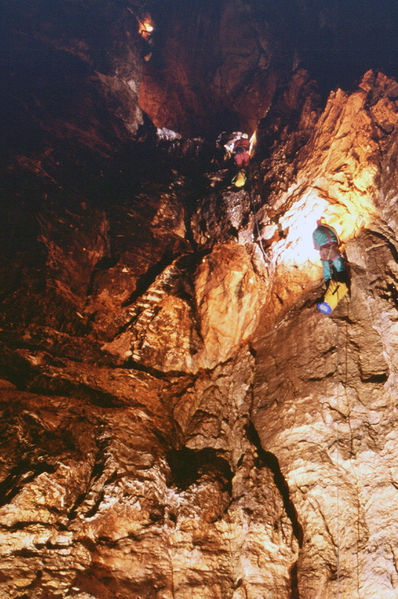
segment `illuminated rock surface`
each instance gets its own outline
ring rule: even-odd
[[[398,594],[397,347],[398,267],[397,240],[398,82],[369,70],[353,92],[333,91],[324,106],[307,71],[298,68],[274,97],[271,84],[260,78],[270,110],[259,124],[257,152],[250,167],[249,185],[241,191],[231,186],[232,166],[222,161],[213,142],[177,136],[174,140],[161,139],[137,105],[144,53],[134,29],[137,17],[120,5],[111,12],[117,37],[103,38],[108,62],[96,51],[102,21],[111,15],[98,11],[89,37],[62,36],[48,26],[34,31],[34,46],[73,63],[76,105],[50,109],[38,81],[26,80],[26,103],[19,107],[23,126],[29,122],[29,134],[14,146],[2,166],[2,220],[0,398],[0,599],[188,599],[392,599]],[[350,266],[351,293],[329,318],[318,313],[316,304],[323,291],[321,266],[310,236],[321,213],[340,232]],[[223,80],[232,91],[231,40],[223,45]],[[231,13],[225,12],[220,27],[225,34]],[[22,47],[22,28],[13,40]],[[253,122],[261,117],[253,108]]]

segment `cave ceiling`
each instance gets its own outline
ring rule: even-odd
[[[398,208],[398,4],[394,1],[264,0],[1,0],[0,49],[0,206],[0,599],[396,599],[398,592],[398,412]],[[316,310],[326,291],[321,262],[312,242],[312,231],[321,215],[335,228],[344,245],[349,291],[329,317]],[[243,186],[234,184],[237,166],[218,136],[236,131],[255,136]]]

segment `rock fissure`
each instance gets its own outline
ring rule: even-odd
[[[129,357],[124,364],[120,366],[115,366],[115,368],[122,368],[126,370],[131,370],[145,373],[149,375],[155,379],[163,379],[167,380],[171,377],[178,377],[182,378],[187,376],[187,372],[175,370],[170,370],[166,372],[157,369],[141,363],[136,361]]]
[[[299,547],[302,547],[304,538],[303,529],[298,519],[298,515],[295,507],[290,497],[289,487],[282,473],[276,456],[262,448],[260,439],[256,430],[253,424],[249,423],[246,428],[248,439],[257,449],[259,459],[262,464],[271,470],[276,485],[281,495],[286,513],[288,516],[291,523],[294,535],[298,541]]]
[[[47,463],[39,463],[35,465],[23,462],[19,465],[11,470],[10,474],[0,483],[0,506],[11,503],[14,497],[20,493],[24,486],[35,480],[35,478],[46,472],[49,473],[54,473],[56,468],[55,466]]]
[[[166,268],[172,265],[176,259],[175,255],[166,254],[158,263],[150,268],[136,283],[136,289],[133,293],[122,305],[124,308],[135,304],[138,299],[146,294],[150,289],[152,285],[160,275],[164,272]]]

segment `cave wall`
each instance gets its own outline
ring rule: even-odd
[[[284,49],[284,62],[280,58],[286,31],[279,14],[278,24],[273,29],[269,24],[270,15],[278,11],[267,11],[264,7],[239,0],[214,2],[175,3],[153,13],[159,30],[154,39],[153,56],[145,66],[140,91],[139,104],[157,126],[166,126],[189,136],[202,135],[215,137],[222,129],[236,129],[253,132],[259,120],[265,116],[280,83],[288,77],[293,61],[293,49]]]
[[[188,5],[179,0],[172,2],[153,3],[150,10],[156,28],[149,48],[152,57],[144,66],[139,98],[140,105],[158,127],[165,126],[189,136],[202,135],[215,138],[221,130],[241,130],[251,134],[278,100],[282,91],[297,71],[304,68],[315,81],[324,100],[328,97],[330,90],[340,87],[352,90],[368,69],[381,70],[390,76],[397,77],[396,42],[398,31],[398,9],[395,3],[385,0],[378,5],[355,0],[343,5],[330,0],[280,0],[277,4],[271,0],[219,0],[215,2],[196,0]]]
[[[257,150],[249,171],[249,185],[239,190],[230,185],[234,167],[220,157],[212,140],[186,138],[162,139],[137,105],[145,52],[136,31],[136,11],[149,8],[144,4],[60,3],[63,31],[54,28],[60,17],[41,22],[50,7],[45,1],[35,8],[24,2],[10,8],[8,26],[26,66],[26,37],[41,51],[31,56],[54,57],[54,88],[64,90],[66,76],[74,81],[65,107],[31,71],[24,88],[10,85],[8,133],[13,142],[2,166],[2,248],[0,436],[0,598],[39,599],[70,596],[77,599],[174,598],[289,599],[394,597],[397,591],[395,441],[396,420],[397,216],[396,202],[398,83],[384,74],[368,71],[353,91],[333,90],[323,106],[313,78],[302,68],[286,78],[283,69],[277,93],[259,93],[267,114],[250,109],[251,119],[259,122]],[[323,289],[320,260],[311,247],[311,231],[322,212],[342,235],[350,268],[351,291],[329,318],[315,310]],[[218,3],[198,14],[204,31],[223,31],[228,38],[221,43],[224,89],[233,92],[233,45],[226,30],[250,6],[243,3]],[[244,54],[241,73],[256,72],[261,51]],[[184,105],[202,110],[187,87]],[[190,12],[185,37],[197,31]],[[184,59],[178,66],[189,75],[192,64]],[[260,84],[271,87],[268,66]],[[16,139],[27,122],[29,135]],[[165,96],[172,92],[158,76]],[[248,16],[242,31],[255,26]],[[182,124],[188,119],[172,105]],[[39,73],[43,64],[32,59]]]

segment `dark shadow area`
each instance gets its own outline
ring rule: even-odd
[[[127,300],[122,303],[122,307],[126,307],[136,302],[140,297],[146,293],[149,288],[160,274],[172,263],[176,256],[171,253],[172,252],[167,251],[159,262],[148,268],[147,272],[137,280],[135,290]],[[130,322],[121,329],[121,332],[128,327]]]
[[[233,476],[229,463],[224,458],[220,457],[214,449],[205,449],[197,451],[185,448],[179,450],[173,449],[169,451],[166,456],[171,472],[171,479],[170,484],[174,484],[179,488],[184,490],[199,480],[205,474],[214,475],[214,478],[222,482],[224,489],[231,493],[232,488],[231,483]]]
[[[23,461],[11,471],[9,475],[0,483],[0,506],[3,506],[11,502],[14,497],[22,490],[23,486],[33,481],[38,476],[44,472],[50,473],[54,473],[56,469],[55,466],[43,462],[35,465],[33,465],[25,461]]]
[[[293,566],[292,566],[290,570],[291,584],[291,589],[290,598],[288,599],[300,599],[298,584],[298,573],[297,562],[295,562]]]

